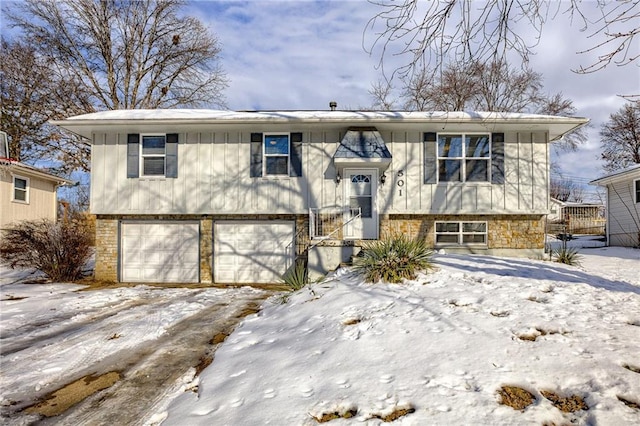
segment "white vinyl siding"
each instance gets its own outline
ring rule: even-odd
[[[633,179],[631,176],[625,180],[619,180],[607,185],[608,200],[607,207],[609,244],[615,246],[621,246],[634,247],[640,244],[640,203],[636,203],[637,197],[637,185],[640,179]]]
[[[216,223],[214,227],[214,282],[221,283],[276,283],[280,282],[282,274],[291,266],[294,259],[295,250],[294,237],[294,223],[288,221],[282,222],[276,221],[262,222],[240,221],[222,221]]]
[[[134,221],[124,221],[121,225],[121,275],[120,282],[169,282],[190,283],[199,282],[199,224],[195,222],[182,222],[160,221],[156,222]]]
[[[92,148],[91,211],[96,214],[307,214],[310,207],[345,206],[344,188],[349,183],[345,178],[338,184],[335,179],[336,173],[332,157],[347,128],[327,128],[317,123],[309,128],[296,124],[295,130],[303,131],[302,176],[293,179],[288,175],[273,175],[266,179],[252,178],[249,172],[251,161],[251,133],[256,132],[286,134],[280,131],[282,126],[248,125],[235,129],[212,128],[184,133],[178,146],[178,173],[176,179],[127,179],[127,133],[96,134]],[[548,210],[548,143],[544,132],[505,132],[504,157],[505,184],[494,184],[490,182],[445,182],[433,185],[424,185],[423,142],[424,125],[406,129],[400,123],[394,128],[377,125],[394,159],[386,171],[387,181],[378,187],[377,205],[380,214],[546,214]],[[177,129],[163,128],[156,131],[171,133]]]

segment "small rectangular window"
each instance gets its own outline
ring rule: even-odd
[[[491,169],[490,165],[491,151],[490,136],[485,134],[481,135],[466,135],[462,134],[454,135],[444,135],[438,135],[438,176],[440,182],[489,182],[490,178],[489,173]]]
[[[289,175],[290,157],[290,141],[289,134],[265,134],[264,139],[264,159],[265,175]]]
[[[28,197],[29,179],[15,176],[13,178],[13,185],[14,189],[13,194],[13,201],[28,203],[29,200]]]
[[[437,245],[486,245],[487,241],[487,222],[436,222],[435,237]]]
[[[166,145],[166,139],[165,135],[142,135],[141,152],[141,164],[142,176],[165,176]]]
[[[635,203],[640,203],[640,179],[634,181],[635,187]]]

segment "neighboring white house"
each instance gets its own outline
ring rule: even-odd
[[[297,256],[308,256],[311,271],[327,272],[354,253],[363,240],[373,240],[395,233],[426,239],[434,247],[471,252],[529,256],[543,256],[545,216],[549,213],[549,163],[550,143],[589,121],[581,118],[505,113],[457,112],[279,111],[240,112],[207,110],[121,110],[86,114],[53,123],[92,140],[91,212],[97,216],[96,278],[133,282],[166,281],[231,283],[276,282]]]
[[[607,239],[610,246],[640,247],[640,165],[636,165],[610,174],[592,181],[591,184],[607,188]]]

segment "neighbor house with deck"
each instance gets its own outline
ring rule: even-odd
[[[613,246],[640,247],[640,164],[638,164],[612,173],[592,181],[591,183],[606,188],[606,202],[607,238],[608,244]]]
[[[127,110],[101,112],[72,117],[53,123],[92,140],[91,212],[97,216],[96,279],[133,282],[274,283],[297,258],[307,259],[311,273],[330,271],[358,251],[363,242],[398,233],[427,240],[434,248],[488,254],[542,257],[544,248],[545,217],[550,211],[549,188],[550,143],[589,121],[582,118],[507,113],[455,112],[287,111]]]

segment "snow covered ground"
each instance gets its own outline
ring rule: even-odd
[[[406,425],[443,424],[579,424],[624,425],[640,424],[640,409],[627,405],[640,402],[640,250],[617,248],[584,248],[581,268],[543,261],[443,254],[434,255],[435,271],[402,285],[366,284],[345,268],[291,296],[285,304],[278,296],[264,303],[262,312],[249,316],[217,350],[214,362],[197,377],[191,371],[139,420],[139,424],[187,425],[314,425],[323,414],[353,412],[354,418],[332,420],[328,424],[381,424],[378,418],[403,408],[413,410],[393,423]],[[185,289],[153,290],[145,286],[75,293],[78,286],[62,284],[31,285],[15,283],[20,277],[0,270],[0,324],[2,332],[2,371],[0,379],[0,404],[8,406],[16,395],[40,391],[63,376],[108,356],[115,346],[155,340],[171,323],[193,311],[206,299],[224,300],[232,292],[244,292],[252,289],[198,289],[186,300],[176,295]],[[87,308],[129,303],[154,297],[162,298],[162,304],[113,317],[111,324],[86,335],[82,342],[62,333],[59,340],[38,341],[41,324],[60,326],[83,320]],[[522,412],[499,403],[498,391],[505,384],[527,389],[537,400]],[[540,393],[549,390],[561,396],[581,396],[589,409],[564,414]],[[67,355],[80,352],[82,361]]]
[[[215,361],[196,381],[198,392],[184,392],[154,419],[166,425],[206,424],[235,425],[313,425],[325,413],[356,411],[355,418],[331,420],[330,424],[380,424],[378,417],[403,408],[416,409],[394,423],[407,425],[494,424],[582,424],[625,425],[640,424],[640,410],[626,405],[618,397],[640,404],[640,372],[628,368],[640,368],[640,250],[615,248],[585,249],[582,269],[548,262],[476,256],[436,255],[437,270],[405,285],[365,284],[345,270],[292,296],[286,304],[267,304],[262,312],[247,319],[217,352]],[[497,390],[504,385],[519,386],[533,393],[537,401],[522,412],[498,403]],[[539,392],[549,390],[561,396],[582,396],[589,409],[564,414]]]

